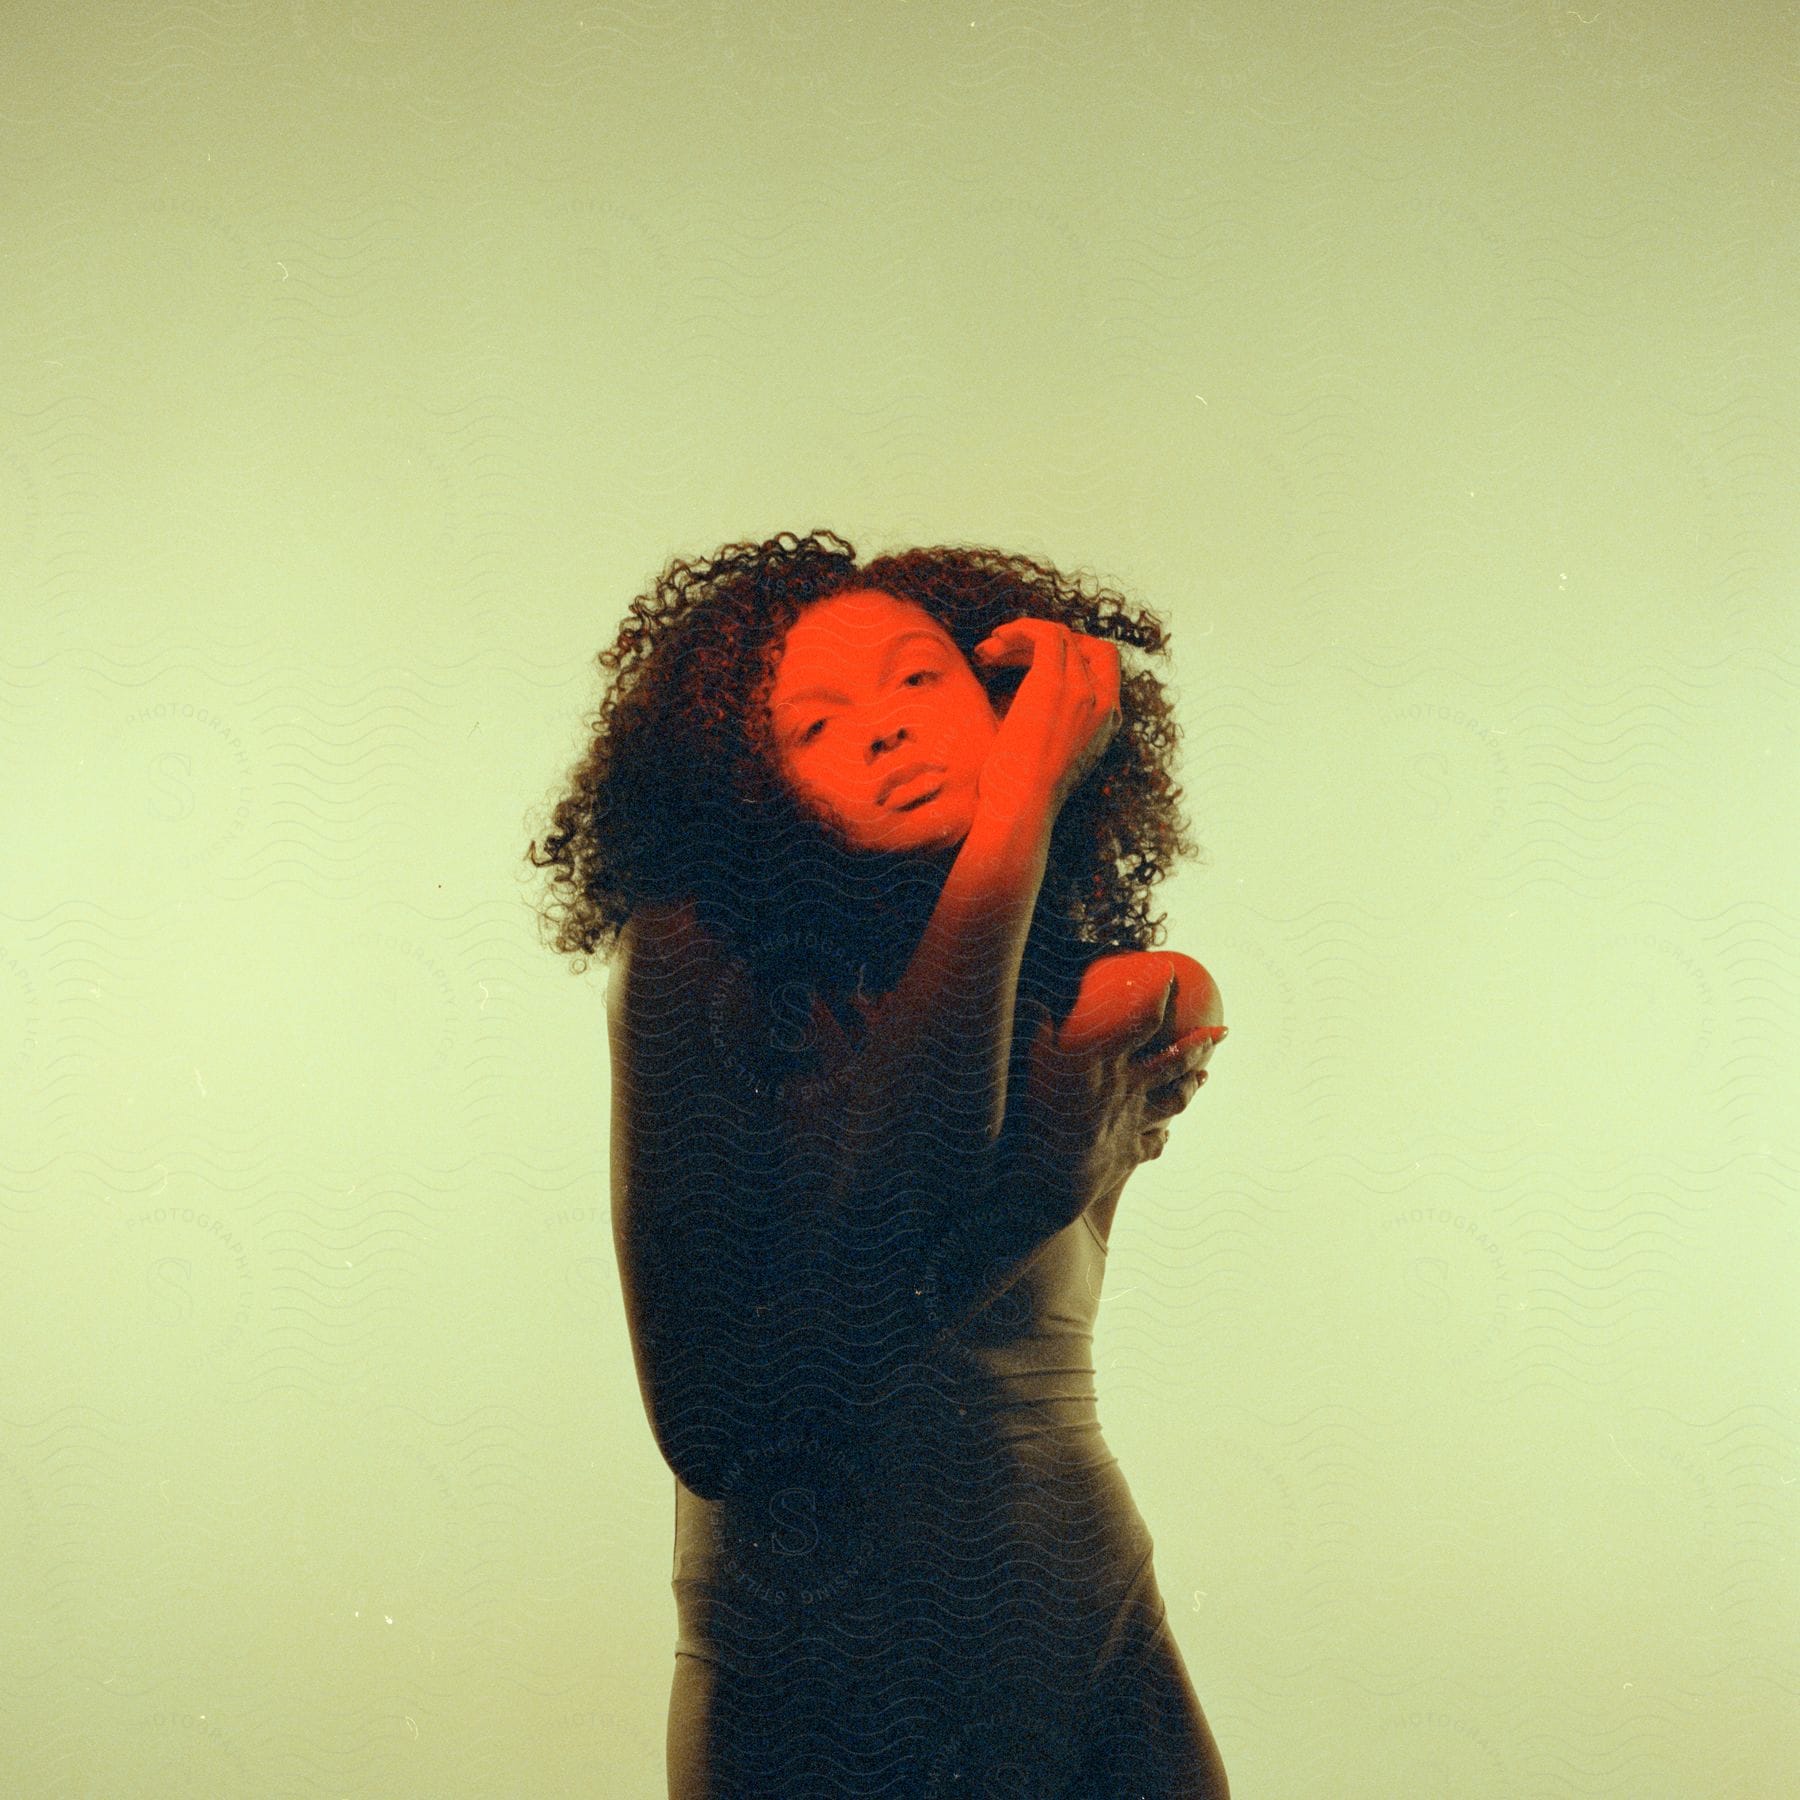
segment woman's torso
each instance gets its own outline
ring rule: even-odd
[[[990,1682],[1009,1668],[1032,1667],[1034,1685],[1083,1682],[1124,1596],[1150,1556],[1150,1537],[1100,1428],[1092,1341],[1106,1265],[1105,1234],[1086,1213],[1039,1245],[1010,1286],[957,1327],[924,1343],[881,1406],[827,1429],[800,1426],[747,1447],[712,1500],[677,1484],[672,1578],[682,1605],[680,1650],[747,1671],[833,1644],[842,1654],[830,1666],[868,1670],[873,1645],[886,1666],[919,1648],[919,1676]],[[769,1098],[783,1113],[790,1150],[783,1176],[797,1210],[830,1171],[830,1096],[873,1006],[836,996],[814,1019],[805,1062]],[[936,1274],[926,1256],[915,1289],[924,1320],[937,1325]],[[1065,1012],[1080,975],[1080,963],[1063,967],[1051,1008]]]

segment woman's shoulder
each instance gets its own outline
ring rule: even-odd
[[[717,946],[698,921],[691,903],[656,901],[635,906],[620,930],[608,965],[606,1008],[615,1029],[628,1029],[634,1041],[641,1040],[646,1055],[657,1048],[659,1021],[675,1022],[683,1012],[691,1012],[702,1000],[717,971]]]
[[[650,978],[658,985],[669,985],[694,998],[708,1002],[748,988],[750,967],[729,933],[712,920],[692,897],[648,899],[634,907],[619,935],[611,967],[613,978]]]
[[[1172,975],[1176,983],[1173,1031],[1177,1036],[1198,1026],[1223,1024],[1222,998],[1209,971],[1194,957],[1172,950],[1101,950],[1093,954],[1084,965],[1071,1013],[1079,1011],[1088,1027],[1103,1031],[1139,1009],[1149,991],[1162,992]]]
[[[606,1002],[617,1048],[630,1048],[632,1066],[653,1073],[658,1080],[691,1083],[702,1078],[717,1058],[703,1053],[721,1039],[721,1009],[742,1005],[743,966],[720,935],[703,921],[692,899],[648,900],[633,909],[620,932],[609,968]]]
[[[863,1041],[868,1007],[861,993],[828,998],[809,971],[767,953],[767,947],[740,940],[710,919],[693,899],[651,902],[635,910],[622,937],[618,969],[637,990],[668,998],[669,1040],[701,1047],[712,1074],[737,1102],[784,1117],[805,1115],[843,1079],[853,1046]]]
[[[728,1213],[749,1224],[764,1217],[782,1182],[782,1138],[770,1101],[766,1062],[759,1048],[759,1014],[742,959],[687,903],[676,901],[636,908],[623,929],[606,996],[615,1142],[665,1173],[654,1178],[640,1170],[639,1186],[652,1193],[658,1180],[684,1196],[706,1195],[706,1217]]]
[[[1102,949],[1090,953],[1085,966],[1123,973],[1147,972],[1159,976],[1166,970],[1172,971],[1179,986],[1211,984],[1211,975],[1196,958],[1179,951],[1165,950]]]
[[[645,966],[669,962],[678,963],[707,956],[714,946],[713,935],[702,925],[693,899],[647,899],[634,906],[619,932],[611,965],[613,976],[634,974]]]

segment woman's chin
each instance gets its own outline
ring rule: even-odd
[[[856,834],[863,847],[873,852],[902,853],[929,857],[953,856],[968,834],[970,822],[965,809],[928,800],[906,813],[888,812]]]

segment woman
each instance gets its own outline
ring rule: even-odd
[[[1163,653],[1161,623],[1029,559],[973,548],[917,550],[860,565],[844,540],[821,533],[728,546],[706,564],[671,563],[599,661],[616,676],[537,865],[557,869],[560,951],[611,946],[613,1229],[637,1374],[653,1435],[676,1477],[674,1585],[680,1626],[667,1735],[671,1800],[812,1795],[1226,1796],[1226,1776],[1156,1590],[1149,1534],[1096,1421],[1090,1345],[1109,1229],[1124,1183],[1196,1092],[1223,1027],[1217,988],[1193,959],[1151,950],[1147,892],[1187,843],[1166,765],[1178,735],[1160,684],[1146,672],[1123,678],[1117,645]]]

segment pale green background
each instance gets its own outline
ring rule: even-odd
[[[1167,886],[1171,942],[1215,971],[1234,1033],[1168,1151],[1125,1195],[1097,1339],[1102,1420],[1152,1529],[1177,1635],[1242,1800],[1780,1795],[1796,1791],[1795,870],[1794,6],[1493,0],[1313,8],[1143,0],[842,4],[15,4],[3,16],[0,633],[0,1317],[0,1789],[13,1796],[658,1796],[671,1658],[671,1493],[632,1380],[607,1221],[604,968],[578,981],[537,940],[524,861],[599,690],[591,658],[668,555],[827,525],[867,554],[916,542],[987,541],[1100,574],[1172,621],[1190,817],[1208,855]]]

